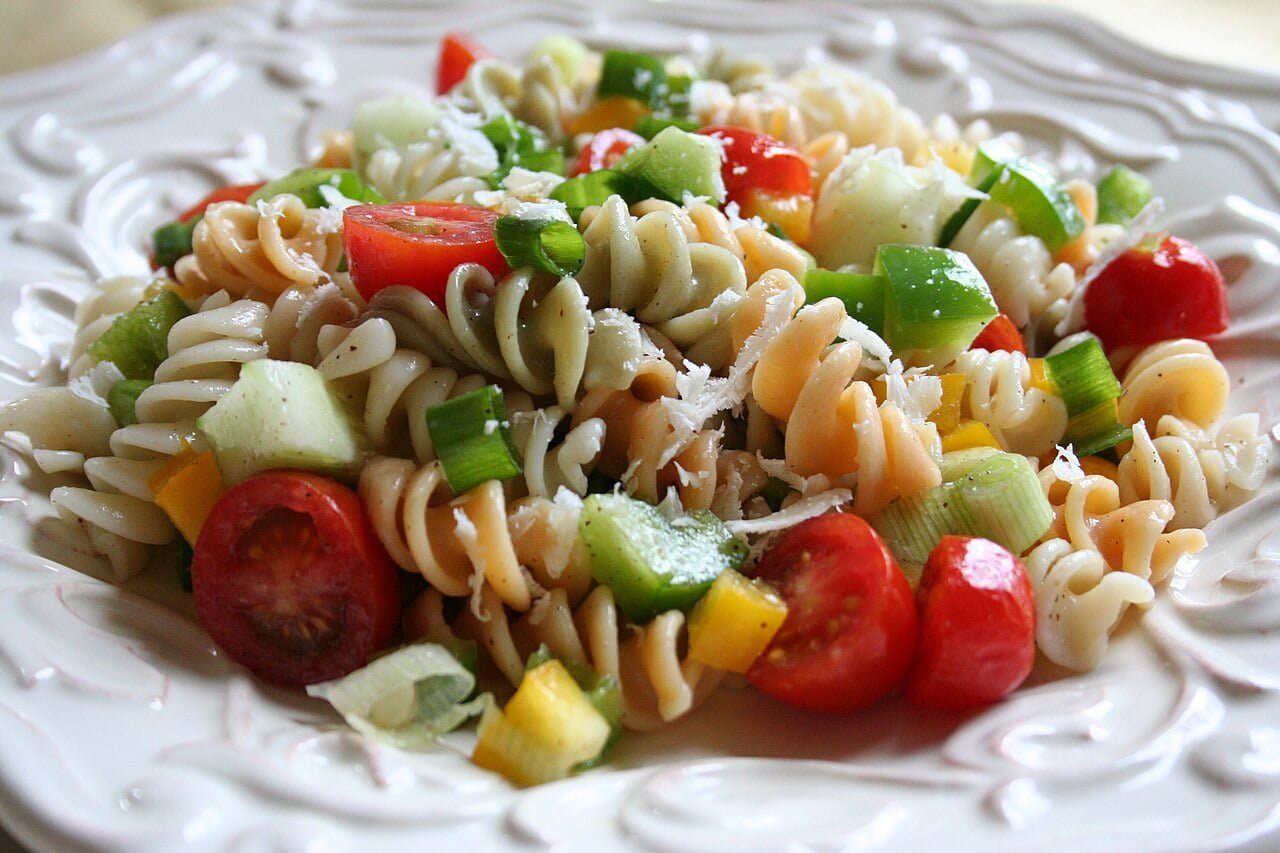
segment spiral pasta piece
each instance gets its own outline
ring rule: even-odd
[[[490,185],[483,179],[496,168],[496,154],[492,158],[491,168],[485,169],[486,163],[469,157],[443,140],[433,140],[409,144],[403,147],[378,149],[372,153],[364,171],[371,185],[390,201],[410,201],[427,200],[469,202],[475,193],[490,190]]]
[[[800,70],[789,77],[785,84],[803,119],[809,138],[831,131],[843,132],[853,146],[874,145],[878,148],[898,148],[910,162],[927,153],[930,136],[918,114],[900,104],[895,94],[883,83],[861,74],[834,65],[819,65]]]
[[[1158,343],[1143,350],[1132,360],[1125,373],[1118,408],[1119,419],[1128,426],[1141,421],[1156,425],[1166,414],[1205,430],[1217,422],[1225,411],[1230,385],[1226,370],[1203,341],[1188,339],[1177,339]]]
[[[1027,357],[1019,352],[978,350],[967,351],[958,356],[952,368],[967,379],[962,402],[966,413],[986,425],[1005,450],[1031,456],[1039,456],[1051,450],[1064,436],[1068,419],[1067,409],[1061,398],[1031,386],[1031,370]]]
[[[327,326],[341,326],[352,322],[360,315],[363,301],[352,289],[340,286],[339,282],[349,285],[341,274],[335,280],[316,287],[294,286],[282,293],[271,305],[263,326],[263,337],[272,359],[295,361],[315,365],[322,356],[318,344],[321,330]]]
[[[313,286],[320,284],[337,269],[343,253],[339,214],[327,208],[309,209],[294,195],[282,195],[254,206],[232,202],[211,204],[193,233],[193,253],[180,259],[175,266],[175,276],[186,287],[207,293],[223,290],[238,296],[257,294],[270,300],[294,285]]]
[[[562,487],[577,495],[585,495],[588,487],[588,476],[602,451],[607,428],[604,420],[594,417],[585,419],[573,426],[557,441],[558,428],[570,418],[570,412],[555,406],[537,409],[509,407],[512,437],[520,452],[523,466],[523,479],[529,495],[538,498],[551,498]]]

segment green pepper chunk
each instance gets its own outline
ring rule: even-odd
[[[171,222],[156,229],[152,235],[154,257],[158,266],[172,269],[179,259],[193,252],[193,236],[195,227],[204,216],[200,215],[185,222]]]
[[[96,362],[111,361],[128,379],[151,380],[157,367],[168,355],[167,337],[170,329],[176,322],[191,313],[184,302],[173,291],[165,290],[154,298],[138,304],[115,319],[107,331],[89,346],[87,352]]]
[[[878,334],[883,334],[885,315],[885,295],[888,282],[884,276],[852,273],[843,273],[820,269],[812,269],[807,272],[803,284],[806,294],[806,303],[812,304],[830,296],[842,300],[849,315],[863,323]]]
[[[654,506],[621,494],[590,495],[584,502],[578,532],[590,555],[594,579],[610,587],[619,607],[633,622],[644,623],[663,612],[674,609],[686,610],[694,605],[724,568],[739,568],[745,560],[748,546],[729,532],[724,523],[707,511],[695,513],[673,522],[667,520]]]
[[[965,349],[998,312],[987,283],[965,254],[947,249],[903,244],[885,244],[878,247],[873,272],[887,280],[884,307],[884,338],[897,354],[912,350],[921,352],[931,363],[944,363]]]
[[[1055,251],[1083,232],[1085,225],[1083,217],[1075,203],[1062,185],[1041,167],[1026,160],[1018,160],[1006,164],[990,191],[991,199],[1008,207],[1024,232],[1039,237],[1050,251]]]
[[[265,184],[248,198],[247,203],[251,205],[284,194],[296,195],[308,208],[328,207],[328,202],[319,190],[323,185],[332,186],[345,197],[361,203],[385,203],[386,199],[375,189],[367,184],[354,170],[304,167]]]
[[[1127,225],[1153,197],[1153,187],[1151,181],[1143,175],[1121,164],[1113,167],[1097,185],[1098,223]]]
[[[577,221],[585,208],[602,205],[611,195],[619,195],[628,205],[654,196],[657,192],[640,178],[609,169],[603,169],[570,178],[555,187],[549,197],[553,200],[564,202],[571,218]]]

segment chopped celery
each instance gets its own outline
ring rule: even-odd
[[[873,273],[887,279],[884,315],[885,339],[896,353],[907,350],[921,351],[933,363],[944,363],[966,348],[998,312],[987,283],[966,255],[946,249],[902,244],[883,244],[877,249]]]
[[[722,151],[718,142],[710,137],[687,132],[673,126],[663,130],[647,143],[633,147],[615,165],[616,170],[642,179],[654,188],[660,197],[679,203],[687,192],[696,197],[707,197],[719,203],[725,199],[725,188],[721,175]]]
[[[1084,219],[1075,203],[1062,185],[1050,174],[1041,167],[1026,160],[1017,160],[1005,164],[990,192],[991,199],[1007,206],[1012,212],[1022,230],[1040,238],[1051,251],[1055,251],[1079,235],[1085,228]]]
[[[670,522],[653,505],[619,494],[590,495],[584,502],[578,531],[590,554],[593,574],[597,581],[610,587],[618,604],[633,622],[643,623],[666,610],[691,608],[724,569],[741,567],[746,557],[747,545],[730,534],[722,522],[709,512],[695,513]]]
[[[148,379],[126,379],[115,382],[108,393],[107,398],[109,410],[120,426],[126,426],[138,423],[136,412],[136,401],[139,395],[154,383]]]
[[[843,273],[820,269],[811,269],[806,274],[803,284],[806,295],[806,302],[811,304],[829,296],[842,300],[849,315],[862,322],[878,334],[883,334],[885,314],[885,295],[888,282],[884,276],[853,273]]]
[[[114,320],[108,330],[89,346],[88,353],[95,361],[111,361],[127,379],[152,379],[156,369],[168,355],[168,332],[176,322],[191,313],[184,302],[173,291],[165,290],[156,296],[135,306]]]
[[[514,216],[501,216],[495,226],[495,237],[498,248],[512,268],[530,267],[536,270],[559,276],[573,275],[580,269],[585,257],[585,243],[577,228],[571,223],[558,219],[530,219]]]
[[[510,433],[510,425],[502,391],[495,385],[489,385],[427,408],[426,417],[429,434],[450,486],[458,495],[488,480],[505,480],[520,474],[522,470],[519,452]]]
[[[1153,187],[1151,181],[1143,175],[1123,165],[1115,165],[1097,185],[1098,223],[1127,225],[1153,197]]]
[[[319,189],[325,185],[333,187],[344,197],[360,203],[383,203],[387,200],[363,180],[354,170],[304,167],[263,185],[247,199],[249,205],[284,194],[296,195],[309,209],[330,206]]]

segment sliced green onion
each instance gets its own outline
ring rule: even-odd
[[[990,190],[991,199],[1009,207],[1024,232],[1039,237],[1050,251],[1055,251],[1079,235],[1085,228],[1084,219],[1074,201],[1063,186],[1041,167],[1029,161],[1021,159],[1006,164]]]
[[[623,735],[621,689],[617,678],[609,673],[600,674],[581,661],[565,658],[556,658],[544,642],[530,655],[525,668],[527,672],[554,658],[559,660],[573,678],[588,701],[610,726],[610,735],[599,755],[574,767],[575,771],[586,770],[603,762]]]
[[[569,215],[577,221],[585,208],[602,205],[611,195],[618,195],[629,205],[653,196],[656,192],[639,178],[613,170],[606,169],[592,172],[568,179],[554,188],[550,194],[549,198],[565,203]]]
[[[1096,339],[1088,338],[1068,349],[1045,358],[1046,373],[1056,386],[1070,416],[1079,415],[1119,396],[1121,387],[1102,348]]]
[[[138,304],[114,320],[108,330],[89,346],[87,352],[96,361],[112,361],[126,378],[151,380],[158,365],[168,356],[168,333],[174,323],[191,313],[184,302],[171,290],[163,290],[160,294],[149,300]]]
[[[835,297],[843,302],[848,314],[866,325],[878,334],[883,333],[885,318],[885,297],[888,281],[885,276],[837,272],[813,268],[807,272],[803,283],[806,295],[806,302],[811,304],[829,297]]]
[[[442,646],[434,643],[416,643],[386,654],[340,679],[307,686],[307,694],[328,701],[355,730],[374,740],[402,749],[423,749],[433,744],[439,735],[449,731],[482,711],[491,701],[487,695],[467,703],[475,684],[475,677]]]
[[[651,139],[667,127],[674,127],[687,132],[697,131],[701,126],[699,122],[691,119],[671,118],[662,118],[650,115],[642,117],[636,123],[635,132],[646,139]]]
[[[609,97],[620,97],[633,98],[644,102],[654,109],[662,105],[666,95],[667,77],[664,61],[659,57],[642,53],[620,50],[606,50],[603,56],[601,76],[597,89],[597,96],[602,99]]]
[[[248,198],[247,203],[251,205],[284,194],[296,195],[308,208],[328,207],[328,201],[321,192],[321,186],[331,186],[346,198],[362,203],[385,203],[386,199],[375,189],[367,184],[354,170],[304,167],[263,185]]]
[[[529,267],[539,271],[561,276],[573,275],[580,269],[585,257],[585,243],[577,228],[569,222],[555,219],[525,219],[515,216],[504,216],[499,218],[495,226],[496,245],[512,268]]]
[[[495,385],[490,385],[427,408],[426,413],[428,432],[451,489],[459,495],[488,480],[505,480],[522,473],[520,457],[510,432],[510,427],[502,391]]]
[[[1153,186],[1149,178],[1121,164],[1113,167],[1097,185],[1098,223],[1127,225],[1153,197]]]
[[[107,397],[108,406],[112,415],[121,427],[138,423],[136,412],[136,401],[139,395],[154,383],[148,379],[126,379],[115,382],[109,391]]]
[[[953,460],[953,468],[968,466],[970,470],[957,479],[893,503],[876,516],[872,524],[884,537],[894,554],[906,563],[922,565],[944,535],[980,536],[996,542],[1018,555],[1037,541],[1052,524],[1053,512],[1039,483],[1035,470],[1025,457],[1013,453],[996,452]]]
[[[179,259],[193,252],[192,240],[196,225],[204,218],[202,214],[184,222],[171,222],[156,229],[152,235],[153,250],[155,261],[158,266],[172,269]]]
[[[1099,453],[1125,441],[1132,440],[1132,429],[1119,421],[1116,400],[1111,400],[1100,404],[1094,408],[1074,416],[1069,419],[1063,441],[1072,445],[1076,455],[1082,457]]]
[[[968,198],[960,206],[948,219],[940,230],[937,240],[937,245],[944,248],[948,247],[984,199],[976,198]],[[988,194],[1003,172],[1003,166],[997,165],[976,186],[976,190]]]
[[[940,465],[940,470],[943,482],[952,482],[958,480],[971,472],[981,462],[991,456],[1002,452],[992,447],[976,447],[944,453]]]
[[[873,273],[886,278],[883,336],[895,352],[914,351],[922,354],[922,361],[943,364],[968,347],[985,326],[999,313],[987,283],[967,255],[947,249],[903,244],[883,244],[877,249]]]

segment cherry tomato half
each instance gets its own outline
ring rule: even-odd
[[[1019,352],[1026,356],[1027,349],[1023,338],[1013,321],[1004,313],[1000,313],[982,330],[969,347],[971,349],[983,349],[989,351],[1000,351]]]
[[[209,206],[215,203],[227,201],[235,201],[241,203],[245,203],[251,195],[264,185],[263,181],[255,184],[233,185],[223,186],[212,191],[199,202],[181,214],[178,218],[178,222],[186,222],[204,213]]]
[[[1107,350],[1128,345],[1143,345],[1174,338],[1205,338],[1224,331],[1229,321],[1226,287],[1218,266],[1195,245],[1178,237],[1169,236],[1153,251],[1141,248],[1131,249],[1107,265],[1090,284],[1084,298],[1086,328],[1096,334]]]
[[[945,535],[926,562],[917,595],[921,611],[921,625],[918,650],[907,681],[906,698],[919,704],[945,708],[970,708],[997,701],[1018,687],[1032,670],[1035,654],[1035,605],[1032,585],[1022,563],[1004,547],[985,539]]]
[[[790,530],[762,557],[755,575],[773,584],[788,604],[788,615],[767,649],[746,674],[752,684],[772,696],[798,708],[833,713],[850,712],[873,704],[901,683],[911,662],[917,636],[917,614],[908,583],[882,540],[866,522],[854,515],[833,513],[810,519]]]
[[[571,172],[571,177],[610,168],[630,149],[645,142],[644,138],[631,130],[615,127],[595,133],[583,148]]]
[[[480,59],[488,58],[491,54],[469,36],[461,33],[451,32],[445,34],[441,41],[437,67],[437,95],[445,95],[463,79],[473,63]]]
[[[722,126],[709,126],[696,131],[722,141],[724,153],[722,176],[727,192],[727,200],[743,204],[749,190],[761,190],[776,196],[812,195],[813,191],[809,162],[794,148],[769,135],[734,127]]]
[[[351,206],[344,211],[343,241],[351,277],[360,293],[367,299],[380,290],[391,285],[406,285],[420,290],[443,307],[443,295],[450,272],[463,263],[478,263],[499,277],[510,269],[496,244],[494,230],[499,214],[484,208],[463,204],[440,202],[409,202],[388,204]]]
[[[230,489],[214,506],[196,542],[191,574],[195,603],[201,623],[222,649],[265,681],[284,686],[299,686],[340,677],[366,664],[371,655],[388,644],[398,623],[400,601],[398,571],[374,533],[355,492],[327,478],[306,472],[285,470],[260,474]]]

